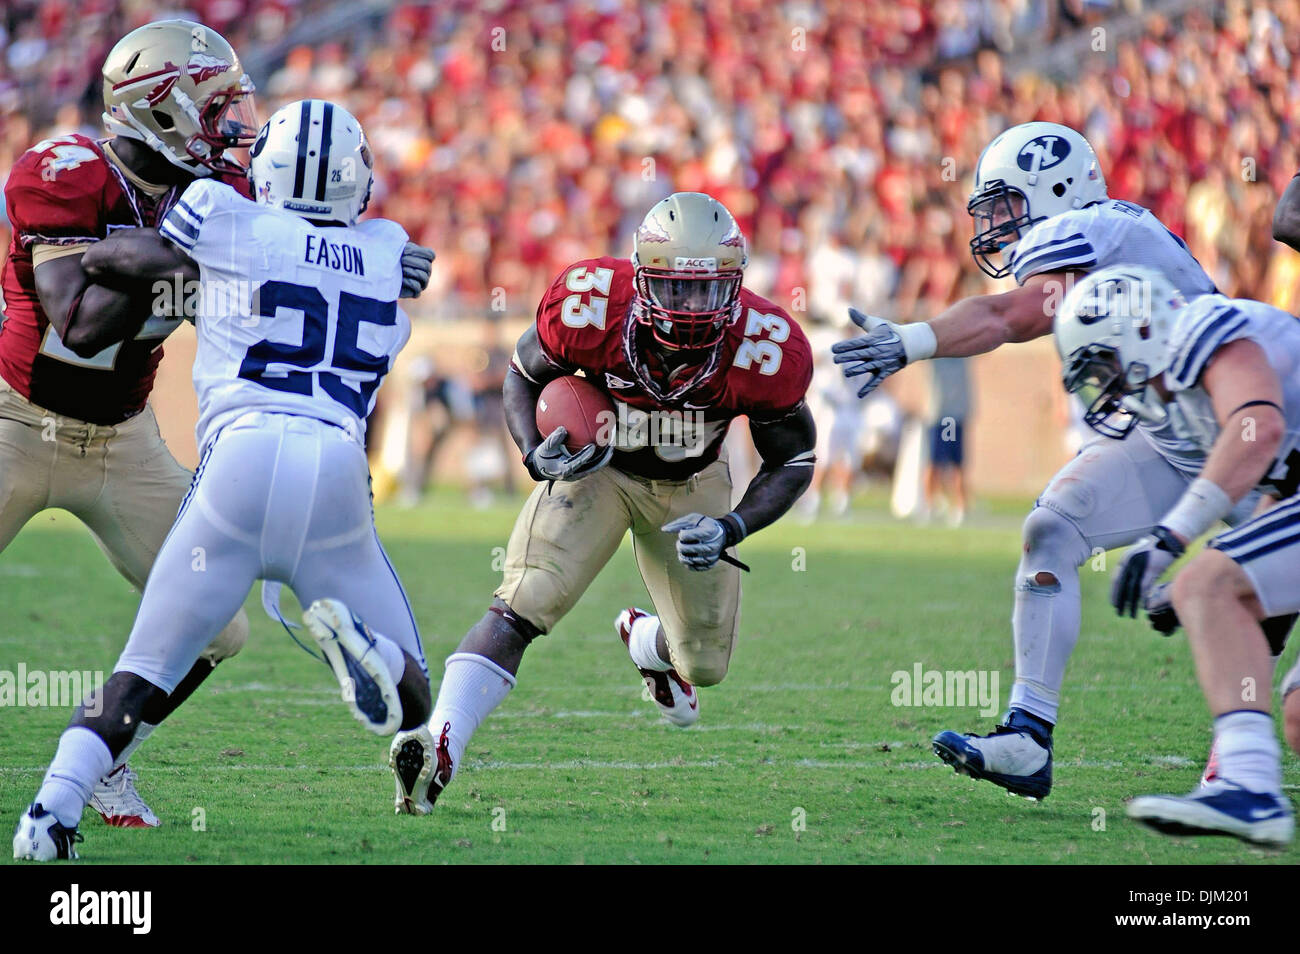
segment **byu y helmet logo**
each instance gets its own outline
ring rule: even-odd
[[[1027,172],[1040,172],[1054,167],[1066,159],[1070,152],[1070,145],[1063,137],[1052,135],[1044,135],[1036,138],[1025,144],[1017,155],[1017,166]]]

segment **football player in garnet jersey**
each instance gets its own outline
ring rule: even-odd
[[[230,44],[215,32],[194,22],[174,20],[152,23],[128,34],[111,50],[103,67],[106,140],[70,134],[39,142],[16,162],[4,190],[13,236],[3,274],[4,321],[0,328],[0,551],[40,511],[58,506],[81,518],[120,574],[141,589],[193,476],[167,450],[147,400],[162,353],[161,342],[181,321],[152,314],[156,293],[149,285],[126,280],[101,285],[81,268],[85,248],[117,229],[156,225],[197,177],[213,176],[247,192],[244,169],[224,155],[225,150],[250,144],[256,131],[251,84]],[[168,700],[147,710],[135,740],[93,792],[90,802],[110,825],[153,827],[160,822],[136,792],[126,761],[134,747],[214,669],[241,648],[249,628],[242,610],[216,638]]]
[[[810,349],[802,330],[781,308],[742,287],[746,240],[730,213],[715,199],[699,193],[677,193],[654,205],[637,230],[632,260],[604,257],[575,262],[558,276],[538,307],[536,323],[520,337],[504,388],[506,423],[537,485],[515,524],[507,549],[503,579],[488,610],[449,658],[430,724],[396,736],[391,751],[399,812],[425,814],[453,776],[472,733],[513,687],[524,649],[564,617],[631,530],[639,569],[655,613],[629,607],[614,624],[661,713],[673,724],[687,726],[698,719],[697,687],[718,684],[727,671],[738,628],[741,574],[724,551],[784,515],[811,482],[816,427],[804,399],[812,374]],[[593,443],[568,453],[564,427],[544,436],[536,427],[536,400],[547,381],[579,371],[609,396],[618,413],[611,446],[601,451]],[[731,480],[721,446],[731,421],[744,414],[763,465],[733,510]]]

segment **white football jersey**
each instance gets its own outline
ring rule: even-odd
[[[224,184],[203,178],[191,184],[160,226],[161,233],[193,257],[202,274],[196,321],[198,344],[192,375],[199,402],[198,443],[201,452],[223,426],[249,410],[280,412],[316,418],[344,429],[361,440],[378,386],[411,332],[408,318],[396,303],[402,280],[400,257],[408,237],[400,225],[384,219],[368,220],[351,227],[319,227],[297,215],[255,203]]]
[[[1158,270],[1189,299],[1217,292],[1216,286],[1180,238],[1165,227],[1149,210],[1130,202],[1112,199],[1046,219],[1033,226],[1016,244],[1011,257],[1012,273],[1020,285],[1036,274],[1065,271],[1089,272],[1114,265],[1144,265]],[[1199,473],[1204,461],[1204,448],[1172,431],[1168,424],[1158,427],[1142,424],[1138,429],[1172,465],[1189,474]]]
[[[1247,299],[1229,299],[1219,293],[1197,298],[1179,312],[1170,337],[1169,365],[1162,379],[1175,398],[1168,406],[1171,428],[1179,437],[1191,441],[1206,455],[1217,439],[1220,429],[1210,397],[1200,381],[1213,355],[1224,346],[1238,339],[1251,339],[1261,346],[1281,384],[1287,432],[1277,454],[1277,461],[1261,483],[1260,489],[1292,496],[1300,479],[1300,368],[1300,319],[1270,305]]]

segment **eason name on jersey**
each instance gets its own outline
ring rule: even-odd
[[[79,884],[73,883],[68,891],[56,891],[51,896],[50,924],[71,926],[84,925],[130,925],[134,934],[148,934],[151,929],[152,894],[149,890],[126,891],[81,891]]]
[[[364,276],[364,263],[361,249],[352,245],[330,242],[322,237],[312,234],[307,234],[305,244],[304,261],[310,264],[327,267],[350,274]]]

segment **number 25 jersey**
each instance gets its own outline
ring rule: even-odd
[[[369,220],[352,227],[319,227],[292,213],[257,204],[224,185],[201,179],[190,186],[162,223],[159,231],[194,259],[201,273],[196,322],[198,345],[192,374],[199,402],[198,445],[202,451],[222,426],[249,410],[299,414],[332,423],[361,439],[378,387],[410,333],[409,319],[396,303],[402,280],[400,257],[408,236],[398,224],[384,219]]]

